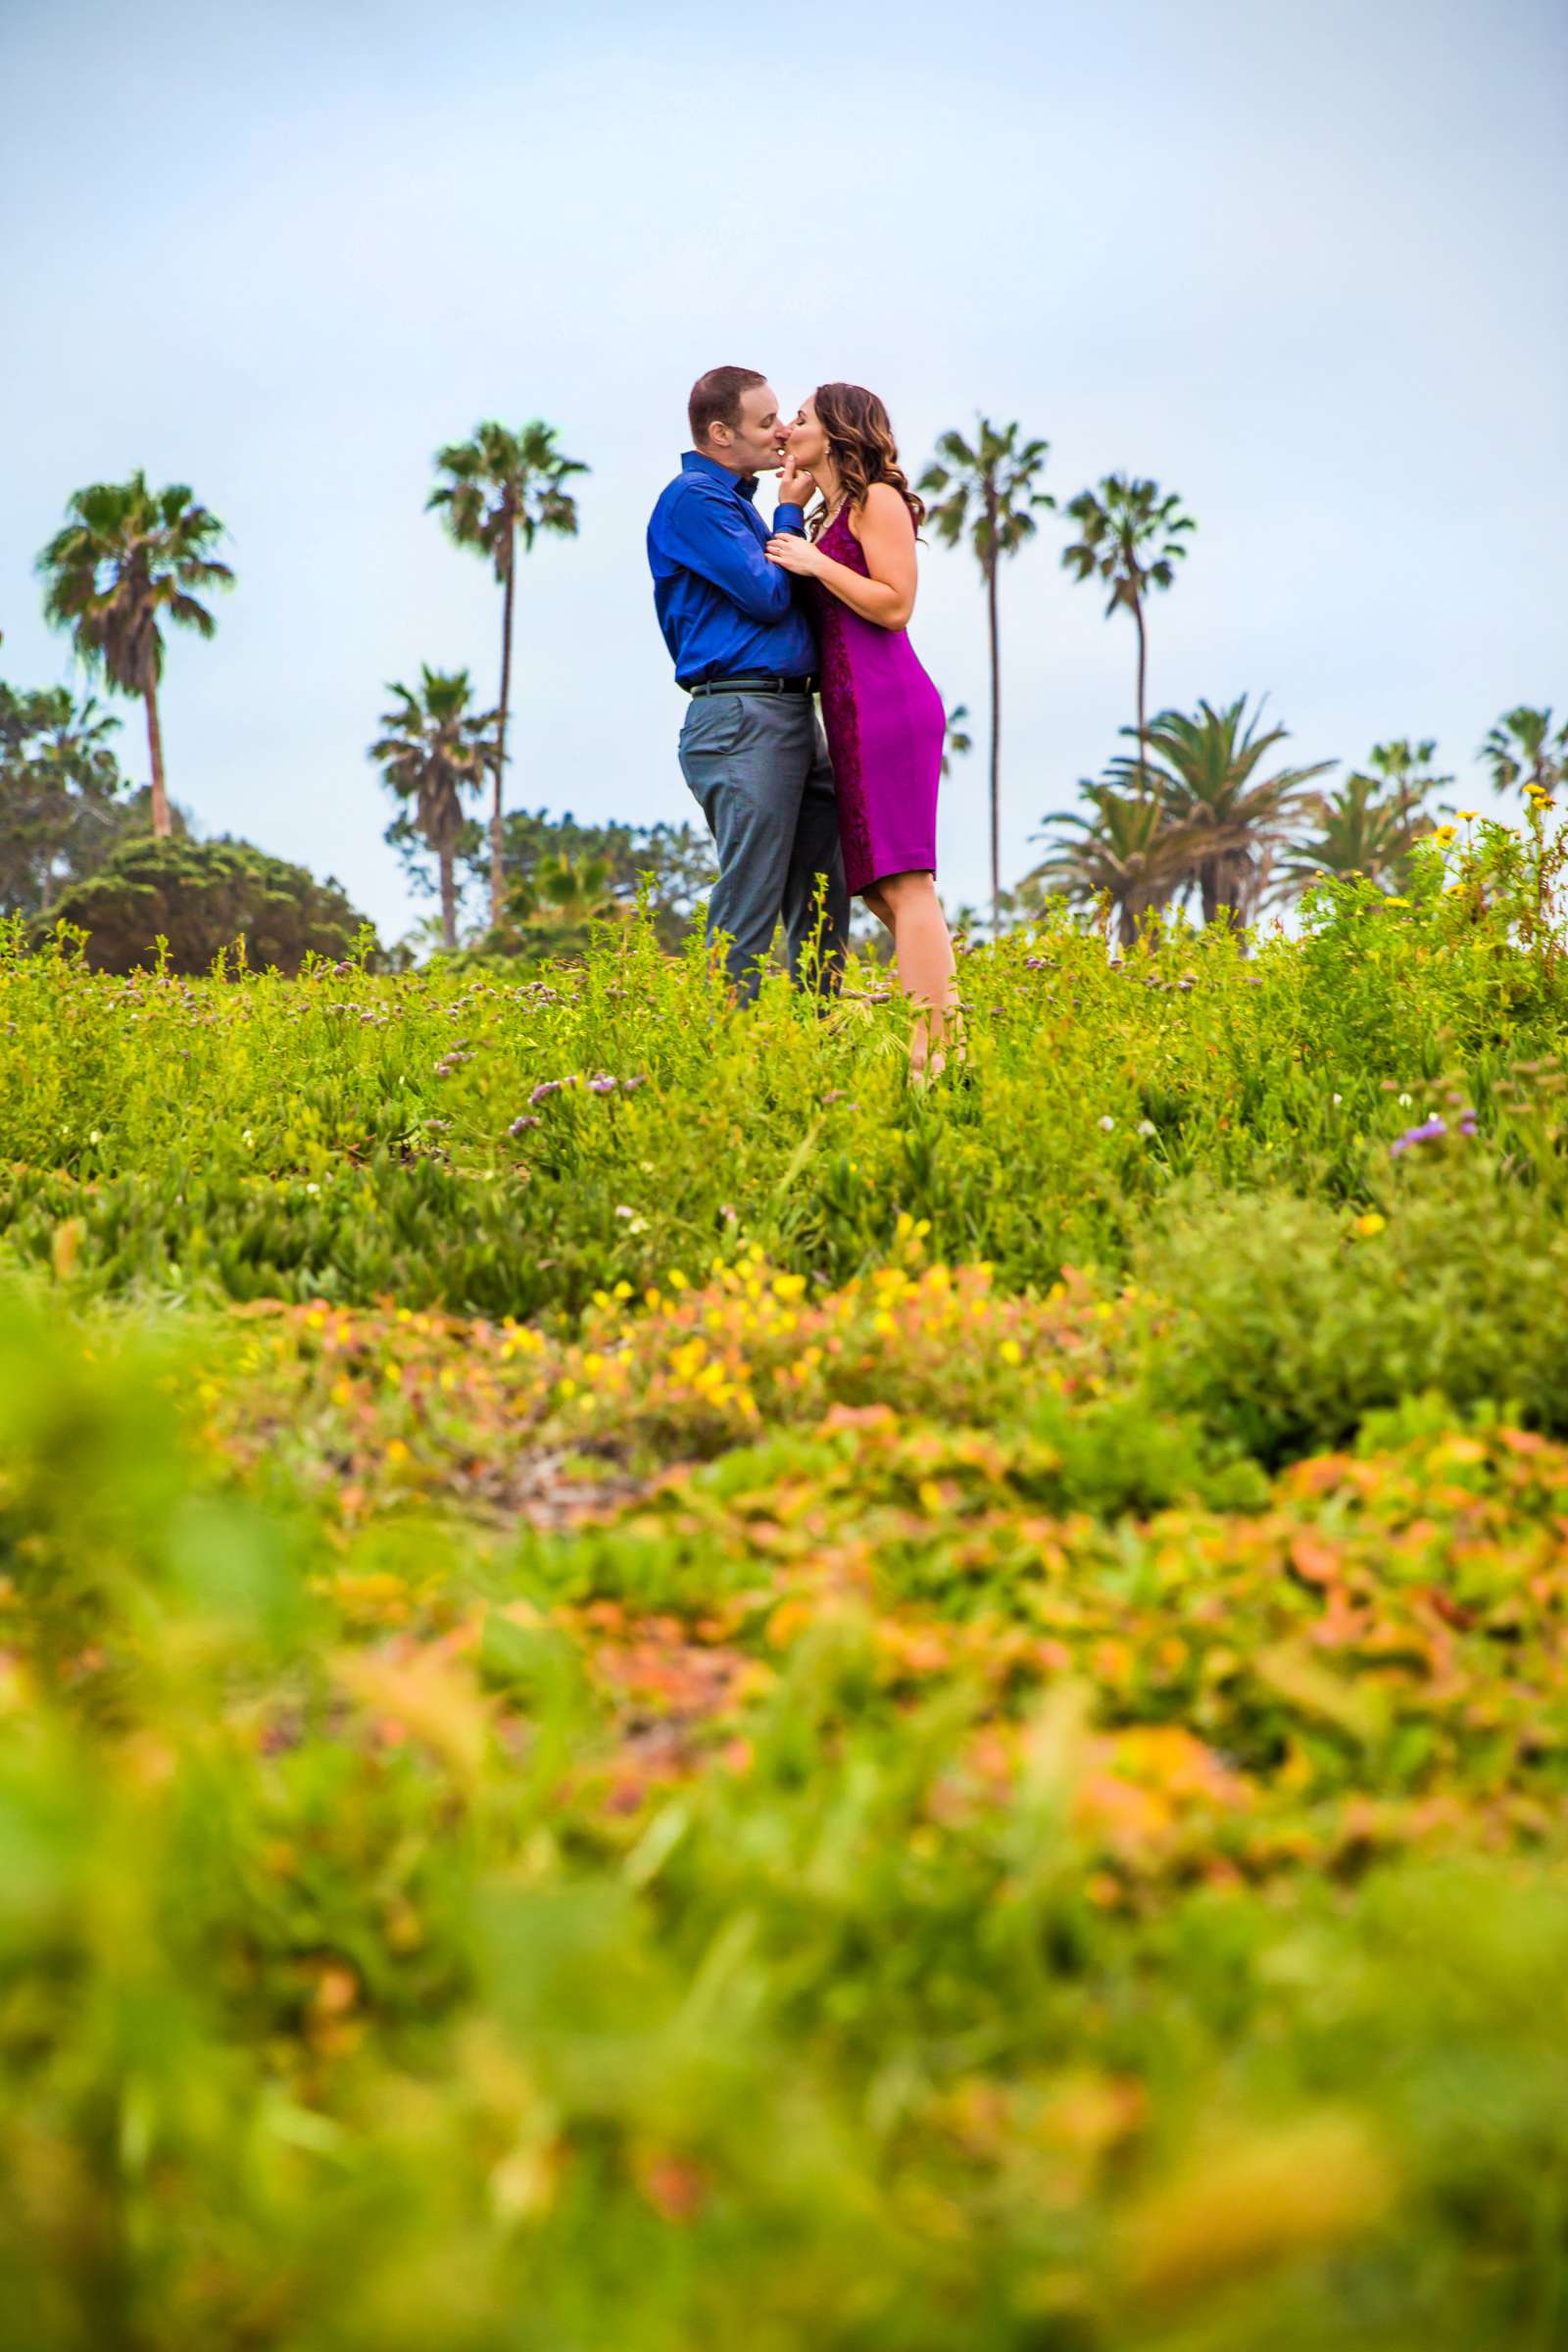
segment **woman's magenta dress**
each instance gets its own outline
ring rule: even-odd
[[[817,583],[821,708],[836,784],[846,879],[851,893],[860,894],[881,878],[906,872],[936,872],[936,808],[946,725],[945,703],[913,651],[906,629],[890,630],[861,617]],[[844,507],[816,542],[824,555],[868,578],[870,572]]]

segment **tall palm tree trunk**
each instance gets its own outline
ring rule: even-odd
[[[1147,762],[1147,722],[1146,700],[1147,639],[1141,600],[1135,599],[1133,609],[1138,637],[1137,696],[1137,714],[1141,791],[1148,791]]]
[[[490,832],[490,918],[493,929],[501,925],[504,905],[503,800],[513,649],[515,562],[515,539],[514,534],[508,558],[504,588],[503,649],[497,757]]]
[[[992,908],[994,937],[1000,934],[1000,653],[998,600],[998,565],[993,530],[993,550],[987,570],[988,610],[991,678],[991,767],[990,790]]]
[[[456,897],[453,848],[448,844],[443,844],[438,851],[440,905],[443,944],[448,951],[456,951],[457,943]]]
[[[151,778],[151,808],[154,837],[164,838],[171,834],[172,823],[167,792],[163,746],[155,686],[149,684],[145,690],[145,698]]]

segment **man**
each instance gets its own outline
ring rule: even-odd
[[[850,923],[832,771],[813,699],[814,633],[794,580],[764,555],[769,531],[754,508],[759,474],[784,466],[777,398],[763,376],[753,370],[722,367],[700,377],[688,401],[693,446],[655,508],[647,533],[656,608],[679,683],[692,698],[679,740],[682,771],[713,833],[721,872],[710,903],[710,926],[729,937],[728,969],[743,1002],[754,996],[777,921],[785,921],[792,978],[827,991],[837,984]],[[786,473],[772,532],[802,531],[809,480]]]

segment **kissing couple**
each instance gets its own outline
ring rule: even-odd
[[[917,588],[916,533],[926,512],[902,471],[886,407],[871,391],[846,383],[824,383],[786,420],[767,379],[753,369],[720,367],[698,379],[687,404],[692,445],[653,511],[647,540],[659,622],[689,704],[679,742],[680,766],[713,835],[720,870],[709,908],[711,929],[728,937],[727,967],[742,1002],[754,998],[777,921],[785,922],[792,978],[829,994],[841,980],[852,894],[860,897],[891,933],[901,985],[916,1009],[909,1051],[911,1081],[921,1085],[940,1072],[956,996],[953,948],[936,887],[935,824],[946,726],[944,704],[906,634]],[[755,509],[759,475],[780,473],[771,532]]]

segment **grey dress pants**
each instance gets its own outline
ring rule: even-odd
[[[683,722],[679,751],[681,768],[715,840],[720,873],[710,904],[710,931],[728,935],[727,967],[743,1001],[754,998],[778,920],[785,924],[792,979],[827,994],[838,986],[849,930],[850,906],[843,867],[832,767],[814,702],[805,695],[740,691],[693,697]]]

